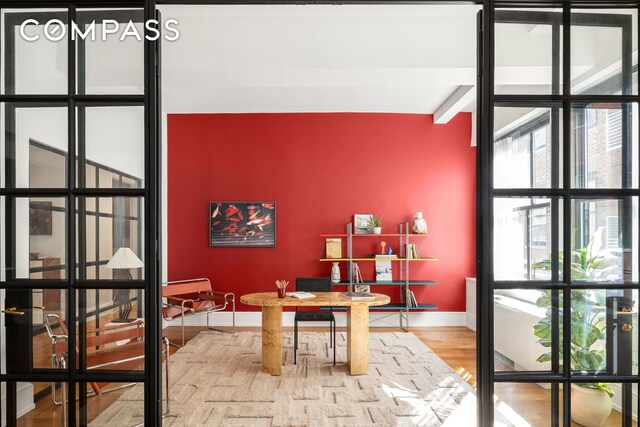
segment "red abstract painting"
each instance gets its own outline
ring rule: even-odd
[[[276,206],[275,202],[210,202],[210,246],[215,247],[243,246],[252,247],[275,247],[276,242],[275,235]]]

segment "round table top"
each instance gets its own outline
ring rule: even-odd
[[[277,292],[262,292],[242,295],[240,301],[246,305],[257,306],[346,306],[357,305],[376,306],[389,304],[390,300],[389,296],[384,294],[372,293],[375,299],[371,300],[352,300],[346,297],[341,296],[339,292],[310,292],[317,296],[311,299],[300,299],[292,297],[280,298],[277,297]]]

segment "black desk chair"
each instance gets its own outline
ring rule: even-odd
[[[298,337],[298,322],[311,321],[323,321],[330,322],[330,345],[333,349],[333,364],[335,367],[336,361],[336,327],[334,313],[330,311],[319,310],[309,311],[298,310],[297,306],[294,321],[294,366],[297,361]],[[331,283],[330,278],[296,278],[296,291],[317,292],[331,292]]]

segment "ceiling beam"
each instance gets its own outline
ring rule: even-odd
[[[471,85],[462,85],[457,88],[452,95],[447,98],[436,110],[434,114],[434,123],[439,124],[445,124],[465,107],[472,102],[476,95],[475,86]]]

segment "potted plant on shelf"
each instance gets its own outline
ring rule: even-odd
[[[381,234],[381,225],[383,220],[383,216],[381,216],[373,215],[369,221],[369,226],[372,228],[373,234]]]
[[[570,351],[569,362],[572,371],[591,372],[606,370],[606,354],[602,344],[606,338],[605,332],[606,308],[606,290],[579,289],[571,291],[570,314]],[[572,384],[571,407],[571,419],[585,427],[600,427],[608,417],[612,408],[611,397],[614,393],[606,383],[580,383]],[[600,278],[607,269],[605,258],[600,252],[602,241],[602,229],[598,229],[586,247],[571,252],[571,276],[573,280],[589,280]],[[536,302],[537,306],[546,309],[546,315],[533,327],[533,331],[542,346],[550,350],[552,333],[552,290],[544,290]],[[561,365],[565,359],[563,355],[563,330],[559,328],[559,357]],[[558,291],[559,325],[562,321],[563,293]],[[550,259],[532,265],[532,267],[550,270],[551,266]],[[536,360],[541,363],[552,361],[551,351],[547,351]],[[563,253],[559,252],[559,270],[563,268]]]

